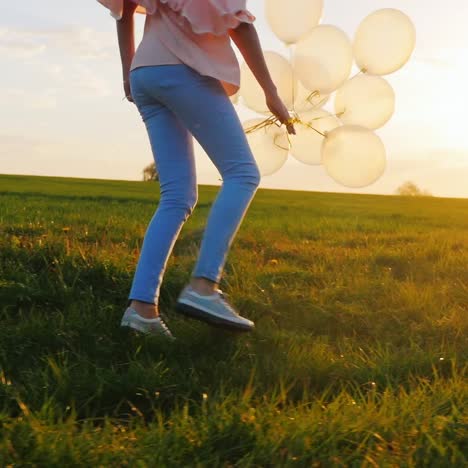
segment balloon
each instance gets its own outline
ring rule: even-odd
[[[301,113],[316,109],[322,108],[328,101],[330,96],[321,96],[320,93],[314,92],[307,90],[299,81],[298,83],[294,101],[294,106],[290,109],[298,113]]]
[[[410,18],[401,11],[394,9],[383,9],[375,12],[365,18],[358,28],[354,42],[354,53],[357,65],[369,74],[384,75],[392,73],[404,66],[409,59],[415,47],[416,39],[416,30]]]
[[[267,127],[259,129],[247,134],[247,138],[262,176],[270,175],[278,171],[285,163],[287,159],[289,151],[289,143],[287,137],[287,132],[285,128],[273,124]],[[244,129],[246,130],[264,121],[264,119],[252,119],[243,124]]]
[[[351,125],[339,127],[330,132],[324,140],[322,148],[322,162],[330,176],[337,182],[347,187],[354,188],[361,188],[370,185],[380,178],[384,172],[386,167],[386,153],[385,148],[380,138],[370,130],[364,127]]]
[[[345,83],[337,92],[335,100],[335,110],[344,124],[358,125],[372,129],[376,129],[382,127],[390,119],[394,112],[395,108],[395,94],[393,89],[387,81],[379,76],[365,75],[358,75]]]
[[[323,0],[266,0],[265,8],[266,12],[266,16],[271,28],[278,38],[287,44],[291,44],[295,43],[302,37],[319,24],[323,10]]]
[[[353,59],[351,42],[343,31],[333,26],[327,25],[320,25],[313,29],[311,33],[297,44],[295,53],[294,64],[295,72],[305,88],[311,91],[319,91],[321,95],[326,95],[331,93],[341,86],[350,75]]]
[[[321,134],[325,134],[341,125],[340,121],[334,116],[325,110],[318,109],[300,115],[302,123],[295,124],[296,131],[296,135],[291,135],[291,140],[292,144],[291,153],[294,158],[306,164],[313,165],[317,165],[321,164],[321,149],[324,138]],[[321,133],[317,132],[303,123],[310,125]]]
[[[278,90],[279,95],[288,108],[292,107],[293,103],[293,97],[295,94],[297,86],[297,81],[294,77],[292,68],[288,60],[276,52],[266,51],[264,54],[267,65],[274,82]],[[265,94],[247,64],[243,63],[241,70],[241,94],[247,106],[253,110],[260,113],[270,113],[265,101]]]

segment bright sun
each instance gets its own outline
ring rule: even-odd
[[[459,57],[468,56],[468,50],[464,50],[455,58],[452,51],[444,54],[439,58],[432,60],[421,60],[415,59],[412,65],[418,71],[413,75],[419,78],[412,83],[409,95],[411,98],[410,102],[401,102],[396,105],[401,108],[398,112],[413,115],[417,118],[421,125],[427,128],[426,136],[431,144],[434,143],[439,147],[461,150],[468,150],[468,127],[467,123],[468,103],[468,63],[463,62]],[[428,142],[418,142],[423,144]]]

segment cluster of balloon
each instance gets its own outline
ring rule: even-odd
[[[289,136],[272,115],[265,103],[264,94],[246,63],[241,66],[241,84],[240,95],[245,106],[265,117],[244,122],[244,127],[262,175],[271,175],[283,167],[290,153],[297,160],[310,165],[323,165],[330,176],[337,182],[347,187],[360,188],[372,184],[383,175],[386,165],[386,153],[385,146],[375,132],[389,121],[395,111],[395,94],[391,86],[382,76],[393,73],[403,67],[412,55],[416,40],[415,28],[408,16],[396,9],[382,9],[374,12],[364,19],[358,28],[353,41],[341,30],[335,26],[320,24],[325,0],[265,0],[267,20],[276,36],[290,47],[291,57],[288,59],[275,52],[268,51],[264,53],[268,67],[281,97],[289,109],[298,135]],[[333,95],[335,112],[322,109]],[[354,61],[360,71],[351,78]]]

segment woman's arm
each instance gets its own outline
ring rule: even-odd
[[[125,95],[130,102],[133,102],[130,90],[129,75],[131,63],[135,54],[134,14],[137,4],[129,0],[125,0],[123,14],[121,20],[117,20],[117,30],[120,53],[122,65],[122,72]]]
[[[289,133],[295,134],[294,125],[286,123],[290,120],[290,115],[285,105],[277,93],[277,89],[272,79],[265,60],[256,28],[253,24],[246,23],[242,23],[235,29],[230,30],[230,36],[242,54],[247,64],[265,93],[266,102],[271,112],[278,118],[280,122],[286,124]]]

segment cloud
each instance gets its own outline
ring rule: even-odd
[[[67,89],[71,90],[80,91],[87,95],[91,94],[95,96],[102,97],[109,96],[111,93],[111,88],[108,80],[100,76],[90,68],[86,66],[78,64],[75,64],[72,69],[72,81],[66,84]]]
[[[449,168],[461,168],[468,169],[468,150],[464,150],[447,148],[434,148],[427,151],[414,151],[410,153],[402,153],[394,156],[390,156],[389,159],[394,169],[407,168],[428,170],[433,170]]]
[[[53,64],[49,64],[44,70],[45,74],[46,74],[51,78],[63,77],[64,68],[63,66],[55,63]]]
[[[13,133],[0,133],[0,172],[4,171],[6,165],[11,162],[12,157],[16,159],[28,156],[32,153],[36,152],[44,142],[39,139],[25,135],[21,135]]]
[[[25,90],[18,88],[3,88],[1,94],[0,92],[0,97],[1,101],[0,102],[5,102],[6,100],[13,99],[23,98],[25,94]]]
[[[33,96],[30,100],[30,104],[33,109],[42,109],[44,110],[57,108],[57,89],[50,88],[42,91],[38,94]]]
[[[88,27],[70,26],[65,26],[60,28],[36,28],[32,29],[8,28],[0,28],[0,51],[10,57],[16,58],[31,57],[42,54],[46,51],[56,51],[63,52],[74,57],[88,60],[107,59],[115,55],[116,40],[114,36],[107,32],[101,32]]]
[[[23,108],[49,110],[57,108],[60,100],[76,97],[83,99],[87,98],[106,97],[116,93],[107,78],[84,63],[74,63],[66,67],[56,64],[49,65],[45,63],[43,68],[36,72],[34,81],[24,88],[4,86],[0,95],[0,104],[7,108],[19,106]]]
[[[61,92],[68,96],[72,95],[78,95],[81,97],[105,97],[112,94],[112,90],[109,81],[92,68],[82,63],[74,63],[67,67],[53,65],[45,69],[45,73],[49,80],[50,88],[48,93],[46,92],[49,96],[57,92]]]
[[[48,110],[57,108],[57,89],[50,87],[37,91],[33,91],[16,88],[6,88],[2,89],[2,93],[0,95],[0,104],[7,108],[19,106],[23,109],[27,107],[31,109]]]
[[[4,57],[21,58],[27,58],[42,54],[46,49],[46,45],[36,40],[33,35],[24,31],[14,30],[3,28],[0,31],[0,52]]]
[[[58,29],[41,30],[37,31],[38,36],[46,39],[49,43],[53,43],[55,47],[63,50],[68,53],[70,53],[77,57],[88,59],[107,59],[114,55],[115,49],[115,37],[106,32],[100,32],[88,27],[69,26]]]
[[[19,89],[16,83],[9,83],[10,87],[4,82],[0,99],[2,103],[17,103],[20,98],[28,107],[36,109],[55,109],[60,95],[85,97],[105,97],[112,94],[112,89],[103,70],[106,65],[100,64],[109,57],[115,57],[115,37],[107,33],[100,32],[88,27],[68,26],[59,28],[38,29],[0,28],[0,54],[5,53],[7,57],[22,61],[21,65],[27,67],[24,76],[29,72],[29,67],[33,66],[34,70],[30,81],[24,84],[24,90]],[[41,55],[38,60],[23,60]]]

